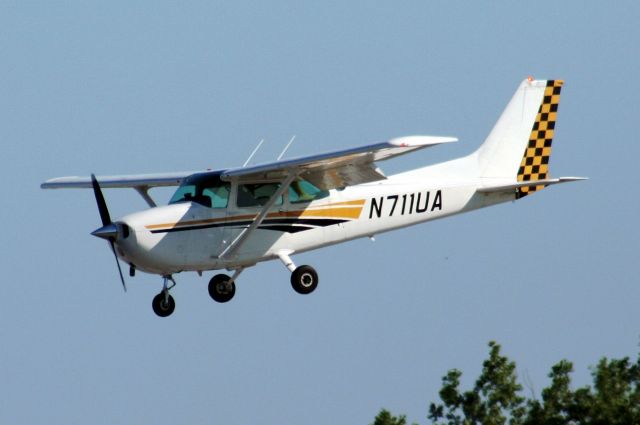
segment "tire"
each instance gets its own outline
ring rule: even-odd
[[[210,281],[208,287],[209,294],[213,300],[219,303],[225,303],[229,301],[234,297],[235,293],[235,282],[230,282],[230,277],[224,274],[218,274],[213,277]]]
[[[153,298],[152,306],[154,313],[160,317],[166,317],[172,314],[175,309],[175,300],[170,294],[165,302],[165,295],[161,292]]]
[[[308,294],[314,291],[317,286],[319,281],[317,272],[311,266],[307,265],[303,265],[298,267],[292,272],[291,277],[291,284],[294,290],[300,294]]]

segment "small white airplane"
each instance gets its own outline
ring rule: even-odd
[[[578,177],[550,178],[548,167],[562,80],[535,80],[530,77],[522,82],[484,143],[468,156],[386,177],[374,163],[424,148],[458,140],[452,137],[410,136],[350,149],[250,166],[212,171],[94,177],[63,177],[46,181],[41,188],[93,188],[103,225],[91,234],[108,241],[116,258],[122,284],[126,288],[118,257],[130,266],[130,277],[138,270],[163,276],[163,290],[153,299],[152,308],[158,316],[167,317],[175,310],[175,302],[169,291],[175,286],[174,274],[187,271],[229,270],[233,275],[217,274],[208,283],[209,294],[217,302],[228,302],[235,295],[235,283],[242,271],[263,261],[280,259],[291,273],[291,285],[300,295],[314,292],[319,281],[317,272],[309,265],[296,266],[291,258],[293,254],[376,234],[521,198],[551,185],[585,179]],[[151,208],[112,221],[100,188],[134,188]],[[148,193],[149,189],[161,186],[179,186],[167,206],[157,206]]]

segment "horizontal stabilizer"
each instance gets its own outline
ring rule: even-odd
[[[477,190],[477,192],[482,193],[509,192],[514,192],[518,189],[525,187],[548,186],[556,184],[577,181],[589,179],[585,177],[561,177],[561,178],[516,182],[508,184],[495,185],[482,187]]]

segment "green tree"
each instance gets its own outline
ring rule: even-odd
[[[489,343],[490,351],[489,358],[484,361],[482,371],[472,390],[461,393],[459,387],[462,372],[456,369],[450,370],[443,378],[443,385],[439,393],[443,404],[430,403],[428,418],[435,424],[449,424],[462,425],[472,424],[503,425],[507,423],[518,423],[524,412],[524,398],[519,395],[522,389],[521,385],[517,383],[516,364],[500,354],[500,346],[493,341]]]
[[[551,380],[550,386],[542,390],[542,401],[534,399],[528,401],[528,411],[527,417],[524,423],[528,425],[541,424],[565,424],[572,418],[579,414],[573,407],[573,401],[574,395],[570,388],[571,379],[570,375],[573,370],[573,363],[563,360],[553,366],[549,376]]]
[[[604,357],[592,370],[593,386],[586,386],[573,390],[571,384],[572,363],[564,359],[552,367],[549,375],[550,385],[542,390],[540,398],[533,397],[528,399],[522,396],[522,387],[517,381],[516,364],[500,354],[500,346],[494,342],[489,342],[489,359],[484,361],[482,371],[473,388],[466,391],[461,391],[460,384],[461,371],[452,368],[442,379],[442,386],[439,393],[441,403],[430,403],[428,417],[434,425],[566,425],[640,425],[640,356],[634,364],[628,357],[610,360]],[[395,417],[389,411],[382,409],[373,425],[406,425],[406,416]]]
[[[542,400],[529,400],[528,405],[528,412],[525,425],[546,424],[576,424],[592,425],[609,424],[613,425],[640,424],[640,358],[634,365],[627,357],[620,360],[603,358],[592,371],[594,387],[585,386],[572,392],[570,386],[571,381],[570,374],[573,368],[571,363],[564,360],[553,366],[549,376],[552,382],[550,386],[542,391]]]

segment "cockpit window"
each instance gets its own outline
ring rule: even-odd
[[[183,202],[195,202],[201,205],[211,208],[227,208],[230,190],[230,183],[221,181],[218,174],[213,174],[205,173],[203,174],[196,174],[191,176],[184,180],[169,202],[169,204],[173,204]]]
[[[237,198],[237,207],[245,207],[262,206],[266,204],[273,195],[278,189],[281,183],[258,183],[254,184],[242,184],[238,185]],[[275,205],[282,205],[282,195],[276,201]]]
[[[290,203],[302,203],[324,198],[328,196],[330,192],[319,189],[307,180],[299,179],[291,183],[288,193]]]

